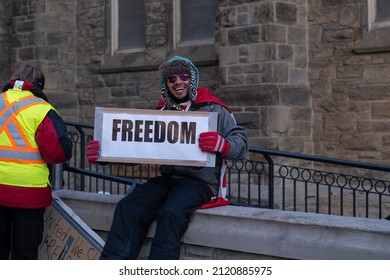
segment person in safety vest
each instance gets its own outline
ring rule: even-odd
[[[66,126],[55,108],[48,102],[48,98],[43,92],[45,81],[45,77],[39,68],[24,64],[16,70],[9,83],[4,86],[3,92],[0,96],[0,232],[0,259],[30,260],[38,258],[38,249],[43,237],[44,215],[45,208],[51,205],[52,197],[50,182],[50,169],[48,164],[67,162],[71,157],[72,151],[72,141],[67,136]]]
[[[225,159],[238,159],[245,158],[248,152],[248,144],[246,130],[237,124],[230,110],[224,103],[205,88],[198,88],[199,76],[198,70],[191,61],[184,57],[174,56],[160,66],[161,99],[155,109],[164,110],[195,111],[218,112],[217,131],[200,133],[198,141],[200,150],[204,152],[216,154],[216,167],[170,166],[164,165],[160,167],[161,175],[151,179],[136,188],[118,202],[114,213],[112,225],[103,250],[100,259],[137,259],[152,220],[156,220],[157,224],[156,230],[149,254],[149,259],[179,259],[181,239],[189,224],[192,213],[199,208],[206,208],[230,204],[225,192]],[[87,144],[87,159],[91,164],[98,159],[100,151],[100,143],[97,139]]]

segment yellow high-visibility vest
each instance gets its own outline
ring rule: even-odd
[[[37,144],[35,140],[35,134],[38,127],[50,109],[56,110],[50,104],[41,99],[34,96],[31,92],[14,88],[2,93],[0,99],[0,184],[24,187],[46,187],[50,185],[49,178],[49,170],[41,155]]]

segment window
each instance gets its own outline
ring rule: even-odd
[[[386,51],[390,51],[390,38],[388,35],[390,32],[390,0],[367,0],[367,22],[368,30],[367,34],[354,50],[357,53],[380,52]]]
[[[377,1],[368,0],[368,9],[369,25],[369,29],[376,28],[378,28],[388,26],[390,27],[390,1],[388,0],[375,0]]]
[[[377,0],[376,19],[376,21],[381,23],[383,22],[387,22],[387,24],[389,24],[390,18],[390,1],[386,0]]]
[[[204,44],[212,44],[214,41],[215,5],[214,1],[206,0],[174,0],[173,3],[174,17],[173,22],[174,36],[174,40],[173,44],[175,49],[178,46],[184,46]]]
[[[216,0],[173,0],[169,1],[157,0],[152,1],[136,0],[111,0],[111,55],[105,61],[100,70],[102,73],[107,72],[134,71],[155,69],[163,58],[175,54],[185,56],[202,65],[216,65],[218,61],[214,48],[216,5]],[[166,3],[171,3],[169,7]]]
[[[145,50],[145,4],[143,0],[112,0],[112,54],[119,52],[137,52]]]

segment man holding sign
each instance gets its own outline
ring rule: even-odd
[[[150,225],[154,219],[157,223],[156,231],[150,250],[149,259],[179,259],[181,238],[187,229],[192,213],[198,209],[230,204],[225,195],[225,159],[240,159],[246,157],[248,150],[248,143],[245,129],[237,124],[229,108],[205,88],[198,88],[199,76],[198,70],[191,61],[183,57],[175,56],[160,66],[162,97],[156,109],[167,110],[217,112],[218,116],[217,131],[200,133],[198,141],[201,152],[216,154],[216,160],[215,167],[202,167],[161,165],[160,170],[161,176],[150,179],[118,202],[114,215],[110,232],[100,259],[137,259],[139,253]],[[100,142],[95,140],[88,143],[87,152],[87,159],[91,164],[98,159],[100,151]]]

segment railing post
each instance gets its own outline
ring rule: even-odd
[[[263,154],[263,155],[267,161],[269,168],[268,173],[269,181],[268,186],[269,184],[269,198],[268,196],[269,204],[269,209],[274,209],[274,163],[271,157],[267,154]]]
[[[85,160],[86,156],[85,154],[86,140],[86,136],[84,131],[81,127],[77,126],[76,127],[77,130],[80,134],[80,167],[83,169],[85,169]],[[80,177],[80,190],[83,191],[85,190],[85,186],[84,175],[81,174]]]
[[[53,190],[58,190],[62,189],[63,185],[63,164],[61,163],[59,164],[53,164],[52,169],[52,186]]]

